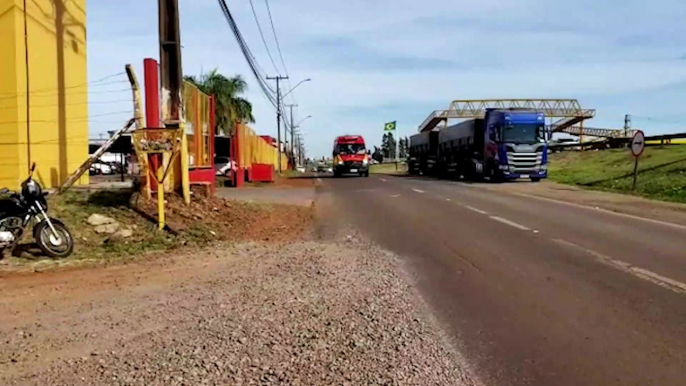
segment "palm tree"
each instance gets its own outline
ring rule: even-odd
[[[219,133],[230,134],[233,130],[235,121],[239,121],[245,123],[254,123],[255,120],[252,114],[252,104],[246,99],[239,96],[247,91],[247,82],[239,75],[229,78],[219,73],[217,69],[213,69],[208,74],[202,74],[197,78],[194,76],[185,76],[184,79],[190,83],[195,85],[201,91],[206,94],[214,96],[215,100],[216,127],[215,132]]]

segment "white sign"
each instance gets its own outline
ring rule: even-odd
[[[639,130],[634,134],[634,135],[631,142],[631,150],[632,154],[636,157],[639,157],[643,152],[645,145],[645,137],[643,132]]]

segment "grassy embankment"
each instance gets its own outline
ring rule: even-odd
[[[664,148],[654,147],[648,147],[640,158],[636,191],[631,191],[632,185],[634,159],[628,149],[599,151],[571,152],[565,152],[551,155],[549,176],[551,180],[558,182],[592,189],[638,195],[648,198],[675,202],[686,203],[686,146],[665,146]]]
[[[383,164],[376,164],[370,165],[370,173],[375,174],[403,174],[407,173],[407,164],[399,163],[396,170],[396,163],[385,163]]]

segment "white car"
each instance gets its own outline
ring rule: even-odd
[[[113,170],[111,166],[104,163],[93,163],[90,167],[90,171],[92,174],[96,174],[109,175],[113,173]]]

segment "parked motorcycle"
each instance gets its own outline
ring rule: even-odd
[[[46,255],[53,258],[63,258],[68,256],[73,252],[74,244],[73,238],[70,232],[62,222],[47,215],[48,207],[46,197],[48,193],[43,191],[39,183],[32,178],[35,168],[35,162],[31,168],[30,175],[21,185],[21,193],[4,188],[0,189],[0,251],[13,250],[26,230],[33,226],[33,236],[40,250]]]

